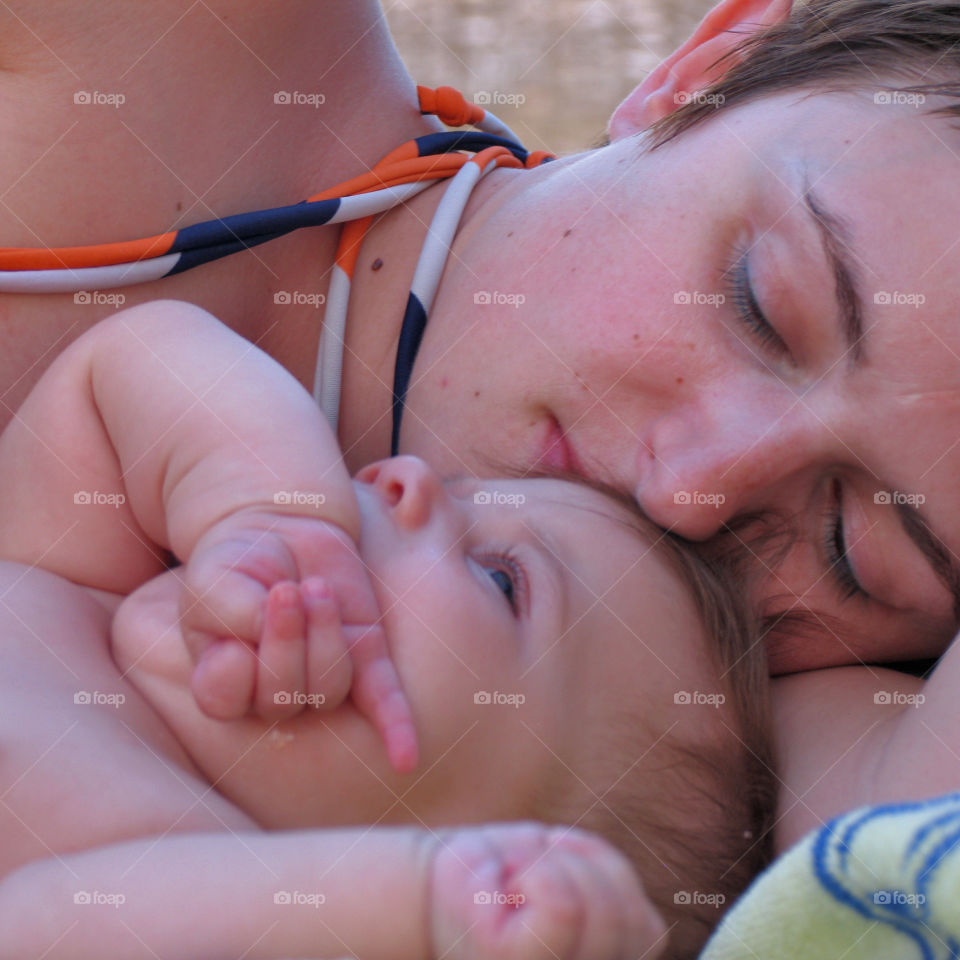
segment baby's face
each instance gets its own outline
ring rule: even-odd
[[[354,486],[361,513],[361,551],[381,607],[389,649],[412,707],[419,739],[420,765],[412,775],[399,775],[389,766],[381,738],[349,701],[328,713],[308,709],[291,721],[275,726],[255,718],[225,725],[202,716],[189,693],[190,664],[181,643],[167,648],[171,663],[137,669],[158,675],[140,682],[207,779],[265,827],[283,828],[360,823],[450,823],[546,816],[552,797],[591,806],[626,771],[662,766],[663,734],[692,740],[721,721],[718,710],[703,703],[721,688],[690,591],[665,552],[638,530],[631,512],[593,489],[556,480],[457,480],[446,483],[420,459],[402,456],[367,466],[357,474]]]
[[[591,789],[601,793],[609,784],[590,783],[593,757],[621,739],[624,713],[652,730],[665,731],[675,723],[701,725],[705,712],[675,696],[680,692],[714,694],[720,687],[704,649],[707,640],[687,588],[663,550],[637,531],[632,513],[592,489],[556,480],[489,481],[463,478],[445,483],[422,459],[399,457],[369,465],[355,476],[355,490],[361,510],[361,551],[383,611],[389,648],[411,703],[420,741],[422,764],[416,774],[397,783],[372,732],[338,752],[337,780],[352,784],[343,797],[378,797],[390,821],[418,817],[429,823],[495,819],[538,814],[533,798],[550,789]],[[607,765],[618,776],[636,762],[657,762],[657,753],[639,759],[656,738],[655,733],[641,751]],[[390,796],[382,785],[392,784],[400,799]]]

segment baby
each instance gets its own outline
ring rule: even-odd
[[[626,496],[553,477],[507,480],[442,479],[417,458],[401,457],[368,465],[351,482],[333,436],[311,398],[285,370],[199,307],[160,300],[124,311],[92,328],[55,360],[0,439],[0,636],[4,645],[0,731],[0,958],[377,957],[621,957],[692,956],[721,911],[764,861],[773,778],[764,716],[766,665],[747,620],[713,571],[655,534]],[[576,825],[594,833],[530,823],[436,829],[517,818]]]

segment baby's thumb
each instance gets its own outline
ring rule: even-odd
[[[255,652],[240,641],[229,639],[212,642],[200,657],[192,676],[191,687],[196,703],[204,714],[214,719],[225,721],[241,719],[247,712],[254,693],[257,663]]]

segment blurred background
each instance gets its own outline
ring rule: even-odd
[[[568,154],[597,145],[603,138],[607,119],[619,101],[666,56],[687,39],[703,15],[717,0],[463,0],[382,0],[387,19],[409,71],[416,82],[430,86],[451,85],[501,117],[517,133],[526,147]]]

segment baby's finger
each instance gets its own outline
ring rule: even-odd
[[[307,702],[303,697],[306,690],[306,615],[301,598],[299,585],[291,581],[284,581],[273,585],[267,598],[264,616],[264,628],[258,649],[258,662],[255,701],[256,713],[266,721],[280,721],[298,714]]]
[[[227,638],[212,642],[201,656],[193,672],[191,686],[195,699],[202,712],[211,718],[226,721],[239,719],[247,713],[250,707],[255,687],[257,664],[255,651],[240,641]]]
[[[550,862],[566,861],[566,874],[580,891],[580,896],[587,907],[579,941],[579,954],[585,958],[596,956],[642,956],[647,960],[653,960],[663,952],[667,943],[666,926],[661,915],[647,895],[635,870],[623,854],[596,836],[572,828],[558,827],[550,831],[552,846]]]
[[[188,565],[180,607],[182,633],[189,653],[196,664],[214,636],[231,636],[245,641],[253,647],[258,643],[263,627],[263,610],[268,592],[267,587],[243,572],[235,569],[219,569],[215,578],[210,576],[211,572],[208,568],[200,578]]]
[[[600,921],[611,929],[615,926],[620,927],[622,940],[631,956],[643,956],[644,960],[656,960],[667,947],[667,928],[662,916],[648,895],[635,869],[623,854],[595,835],[569,827],[557,827],[550,831],[551,840],[580,855],[587,864],[592,865],[597,882],[597,887],[605,890],[601,901],[603,907],[616,909],[616,919]]]
[[[185,568],[184,591],[181,603],[181,617],[185,642],[196,663],[206,643],[205,635],[233,636],[246,641],[252,646],[258,644],[263,628],[263,612],[270,585],[279,581],[297,578],[297,568],[289,554],[289,550],[279,537],[266,533],[246,535],[199,543]]]
[[[354,628],[358,632],[350,647],[355,677],[351,695],[357,707],[376,727],[384,741],[390,763],[397,772],[406,773],[415,770],[418,760],[417,738],[410,705],[400,683],[400,679],[389,653],[383,628],[377,624]]]
[[[353,664],[341,621],[338,602],[330,584],[322,578],[312,577],[304,580],[301,589],[307,612],[306,687],[308,694],[318,698],[315,705],[320,709],[331,710],[340,706],[349,695],[353,679]]]
[[[582,906],[581,921],[578,926],[577,956],[585,960],[596,957],[611,957],[640,956],[649,944],[645,944],[636,952],[629,950],[625,915],[621,913],[619,897],[601,868],[587,857],[581,856],[572,849],[559,847],[552,852],[546,871],[563,870],[574,889]]]

